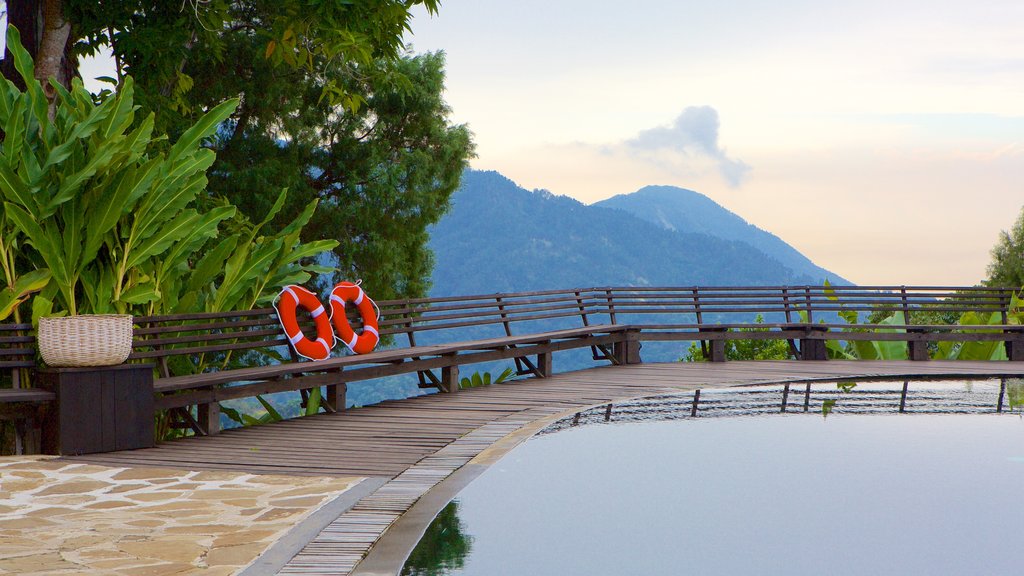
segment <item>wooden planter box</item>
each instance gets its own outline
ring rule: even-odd
[[[49,408],[43,423],[42,450],[46,454],[70,455],[142,448],[154,446],[154,413],[153,364],[128,364],[101,368],[54,368],[42,369],[37,372],[39,386],[56,394],[56,400]]]

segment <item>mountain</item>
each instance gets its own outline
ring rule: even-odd
[[[452,210],[431,229],[430,245],[435,254],[432,296],[437,296],[593,286],[653,286],[818,284],[824,277],[837,278],[815,265],[776,237],[752,227],[737,216],[697,194],[713,206],[703,206],[703,219],[715,218],[731,224],[722,227],[737,231],[747,226],[761,233],[761,237],[752,232],[747,237],[771,244],[771,238],[793,251],[793,255],[781,250],[782,258],[770,256],[757,244],[714,235],[712,230],[683,226],[685,214],[669,197],[660,213],[666,221],[659,221],[657,202],[652,199],[646,204],[623,202],[633,208],[586,205],[568,197],[556,196],[544,190],[527,191],[497,172],[466,171],[461,187],[452,197]],[[783,258],[804,265],[800,270],[783,263]]]
[[[811,260],[780,238],[749,223],[739,216],[721,206],[706,196],[694,191],[671,186],[648,186],[630,194],[621,194],[594,204],[593,206],[618,209],[673,231],[706,234],[728,240],[744,242],[774,258],[797,274],[805,275],[815,279],[816,284],[827,278],[833,284],[850,284],[846,280],[831,272],[814,264]]]

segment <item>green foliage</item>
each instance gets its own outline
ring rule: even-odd
[[[203,67],[246,73],[246,68],[263,67],[282,78],[319,74],[324,62],[341,62],[354,67],[365,66],[377,59],[395,59],[403,49],[402,37],[408,30],[414,6],[422,6],[435,15],[440,3],[436,0],[382,0],[371,2],[324,2],[320,0],[280,0],[272,2],[225,0],[192,0],[182,3],[148,0],[119,0],[100,2],[89,0],[64,0],[66,17],[74,26],[76,54],[90,54],[110,45],[119,64],[119,75],[133,75],[146,89],[146,109],[170,109],[186,116],[194,111],[197,94],[206,91],[210,76],[203,74]],[[363,94],[349,90],[346,84],[332,77],[321,86],[320,99],[355,111],[363,101]],[[235,49],[240,42],[251,46],[247,60],[236,60]]]
[[[449,126],[443,96],[443,55],[435,54],[414,57],[405,54],[402,40],[417,6],[436,14],[438,0],[386,0],[367,2],[192,0],[182,3],[147,0],[64,0],[65,16],[72,26],[73,57],[111,48],[117,67],[116,90],[123,91],[127,77],[133,77],[141,113],[155,112],[154,133],[168,133],[174,141],[211,108],[232,97],[240,103],[209,144],[218,157],[210,173],[214,195],[225,196],[253,220],[261,220],[283,187],[292,191],[272,227],[284,226],[314,200],[323,201],[301,237],[306,241],[338,237],[342,242],[336,252],[344,277],[364,279],[367,290],[377,298],[426,296],[432,265],[425,229],[442,215],[472,152],[469,131],[463,126]],[[131,296],[140,300],[153,294],[144,290]]]
[[[317,202],[310,202],[277,234],[259,235],[286,202],[282,191],[262,222],[254,224],[239,216],[232,204],[206,198],[207,170],[215,161],[215,153],[202,147],[237,106],[236,100],[214,106],[169,147],[157,145],[164,137],[153,137],[153,115],[137,120],[133,79],[125,78],[118,92],[97,104],[77,80],[69,91],[56,86],[58,99],[53,121],[46,116],[46,101],[15,28],[10,27],[8,43],[27,87],[24,93],[5,80],[0,95],[0,123],[7,133],[0,154],[0,189],[4,202],[1,249],[6,287],[0,294],[0,313],[11,310],[30,293],[39,291],[33,316],[55,312],[144,314],[245,309],[267,302],[278,285],[308,280],[314,268],[300,262],[337,244],[328,240],[301,245],[301,228],[310,221]],[[220,236],[220,241],[211,247],[210,240]],[[210,208],[198,209],[201,200]]]
[[[516,373],[510,368],[506,368],[492,382],[492,376],[490,372],[475,372],[469,377],[465,377],[461,378],[459,386],[462,389],[472,388],[486,386],[501,383],[510,379]]]
[[[984,283],[989,286],[1018,288],[1024,286],[1024,207],[1010,230],[1000,232],[999,238],[991,253],[991,261],[987,270],[988,278]]]
[[[206,311],[246,310],[269,303],[281,285],[307,282],[313,273],[330,270],[302,262],[337,245],[337,241],[323,240],[302,244],[301,232],[316,211],[317,199],[309,200],[275,231],[264,232],[286,203],[286,193],[281,190],[258,222],[249,221],[228,202],[208,196],[206,171],[215,161],[215,153],[203,147],[237,106],[235,99],[213,106],[169,146],[153,135],[154,114],[137,119],[132,77],[123,78],[119,91],[95,102],[77,79],[69,91],[53,83],[57,96],[52,116],[40,83],[34,79],[32,61],[20,44],[17,30],[10,26],[7,40],[27,89],[21,91],[7,79],[0,88],[0,125],[6,134],[0,153],[0,266],[3,276],[0,288],[0,318],[20,317],[19,307],[33,292],[32,321],[43,315],[119,312],[140,315]],[[226,368],[238,360],[229,353],[189,361],[179,358],[169,368],[176,375]],[[162,436],[170,433],[160,418],[157,424]],[[266,417],[273,418],[276,413],[266,404]],[[318,396],[310,405],[319,408]]]
[[[754,339],[744,340],[725,340],[725,355],[727,360],[783,360],[791,358],[787,340],[773,339]],[[699,343],[695,342],[690,344],[682,361],[703,361],[707,360]],[[763,332],[768,331],[768,328],[743,328],[731,331],[742,333]],[[765,324],[762,315],[758,314],[755,319],[755,324]]]
[[[231,200],[250,217],[266,213],[272,190],[286,185],[292,192],[292,199],[277,219],[292,217],[301,201],[321,200],[319,208],[303,232],[304,239],[337,238],[340,242],[334,252],[343,278],[363,278],[366,291],[378,299],[424,296],[427,292],[434,259],[427,247],[428,227],[439,220],[448,208],[450,195],[456,188],[472,148],[467,127],[447,125],[448,109],[443,100],[443,55],[437,54],[403,57],[395,62],[374,62],[376,72],[352,84],[352,90],[366,94],[366,103],[356,112],[343,112],[318,102],[318,81],[291,83],[274,82],[261,90],[289,92],[287,109],[263,109],[263,102],[247,104],[254,109],[246,124],[217,141],[218,161],[210,186]],[[288,138],[282,139],[280,113],[290,117],[282,126]],[[343,71],[328,66],[326,72],[344,78]]]
[[[415,548],[411,553],[402,571],[402,576],[442,576],[462,568],[466,557],[470,552],[473,538],[463,532],[464,528],[458,516],[458,501],[451,501],[437,516],[429,526]]]
[[[46,100],[39,83],[34,79],[31,61],[20,43],[16,28],[8,28],[8,42],[28,90],[21,92],[9,81],[4,82],[0,123],[8,128],[0,158],[0,192],[3,196],[5,224],[9,222],[8,235],[24,238],[21,251],[37,272],[33,288],[55,287],[55,306],[71,313],[125,311],[160,299],[162,283],[158,272],[180,264],[216,232],[219,222],[233,215],[235,209],[229,207],[200,214],[189,206],[206,185],[205,169],[213,163],[213,153],[198,146],[229,115],[236,102],[226,102],[203,117],[165,154],[151,152],[153,115],[135,124],[132,80],[127,78],[119,93],[96,106],[78,80],[70,92],[58,88],[58,103],[52,123],[46,116]],[[18,281],[10,285],[18,292]]]
[[[831,398],[823,401],[821,410],[823,418],[827,418],[831,413],[833,411],[839,400],[838,398]],[[840,394],[846,394],[851,392],[857,385],[855,382],[839,382],[837,385],[837,389]]]
[[[1006,380],[1006,389],[1009,405],[1012,410],[1024,407],[1024,380],[1018,378]]]
[[[908,359],[907,342],[898,341],[884,342],[862,341],[838,341],[828,340],[826,344],[831,357],[847,359]],[[954,360],[1007,360],[1004,343],[1000,341],[943,341],[929,347],[930,357],[935,359]],[[987,313],[967,312],[958,316],[947,312],[922,311],[911,315],[914,324],[930,323],[956,325],[999,325],[1004,323],[1000,312]],[[903,311],[878,310],[869,315],[869,323],[881,325],[906,325]],[[1006,322],[1012,324],[1024,324],[1024,314],[1019,296],[1012,295]],[[840,315],[851,325],[848,332],[864,332],[868,329],[857,328],[858,314],[851,311],[841,311]],[[872,329],[873,332],[904,332],[904,329]],[[999,329],[977,331],[999,333]]]

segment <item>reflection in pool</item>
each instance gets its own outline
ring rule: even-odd
[[[668,396],[592,409],[561,421],[514,450],[465,488],[436,520],[402,572],[415,575],[592,574],[1018,574],[1024,570],[1016,553],[1020,520],[1024,511],[1024,421],[1014,406],[1020,395],[1020,384],[996,381],[875,383],[756,387]]]

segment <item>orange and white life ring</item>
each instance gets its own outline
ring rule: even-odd
[[[374,304],[357,283],[342,281],[335,285],[330,295],[331,320],[341,341],[356,354],[364,354],[372,351],[379,342],[378,317],[374,309]],[[357,336],[350,325],[345,313],[345,307],[348,302],[354,303],[361,314],[363,325],[363,332]]]
[[[291,285],[283,289],[274,305],[283,328],[297,354],[311,360],[322,360],[328,358],[335,341],[331,324],[317,295],[301,286]],[[302,333],[297,320],[297,307],[305,308],[311,315],[314,320],[317,332],[316,340],[309,339]]]

